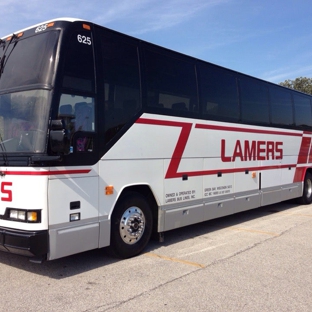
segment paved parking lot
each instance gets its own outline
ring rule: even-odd
[[[312,244],[311,240],[312,224],[312,206],[298,206],[290,201],[257,209],[165,233],[165,243],[152,241],[143,255],[127,260],[118,260],[109,257],[106,249],[93,251],[37,265],[29,262],[26,258],[0,252],[0,299],[2,311],[158,311],[312,311],[311,291],[312,287]]]

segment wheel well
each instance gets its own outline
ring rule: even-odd
[[[140,194],[144,196],[148,202],[150,207],[151,207],[153,219],[153,232],[157,231],[158,223],[158,206],[155,198],[153,193],[148,185],[135,185],[124,188],[118,199],[117,203],[124,195],[125,195],[130,192],[135,192]]]
[[[303,183],[305,179],[307,173],[310,173],[312,176],[312,167],[307,168],[303,173],[302,180]]]
[[[312,173],[312,168],[308,168],[305,173],[305,175],[308,171],[311,175]]]

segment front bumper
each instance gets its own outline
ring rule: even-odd
[[[18,254],[30,257],[42,257],[46,255],[48,251],[48,230],[38,231],[25,231],[13,229],[3,228],[0,227],[0,251],[10,252],[16,254]]]

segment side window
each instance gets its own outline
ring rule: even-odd
[[[146,77],[148,106],[153,107],[157,107],[167,109],[171,109],[177,112],[198,112],[197,90],[196,85],[195,65],[188,61],[176,58],[172,55],[167,55],[145,49],[145,53]]]
[[[294,98],[295,118],[295,122],[296,126],[302,127],[307,126],[312,127],[311,104],[310,100],[307,96],[298,94],[294,94]]]
[[[89,152],[93,150],[93,135],[89,136],[86,132],[95,132],[94,100],[94,99],[90,97],[84,97],[76,95],[62,94],[59,107],[58,118],[64,122],[68,137],[70,141],[70,151],[86,152],[87,151]]]
[[[278,125],[284,125],[288,126],[293,125],[294,121],[293,118],[293,112],[291,94],[290,92],[279,87],[271,86],[270,88],[271,120],[273,124]]]
[[[106,142],[110,141],[121,128],[141,109],[140,86],[140,82],[138,56],[138,50],[135,42],[117,34],[108,33],[106,34],[101,34],[101,44],[105,97],[105,140]]]
[[[241,101],[242,121],[245,122],[269,124],[269,112],[268,89],[266,84],[262,83],[250,78],[240,78],[240,97]]]
[[[90,92],[94,91],[95,87],[95,82],[93,55],[93,45],[91,33],[90,31],[81,31],[79,32],[74,32],[71,37],[68,43],[66,53],[63,83],[63,87],[73,90],[86,91]]]
[[[239,113],[238,96],[236,78],[233,74],[224,70],[208,64],[201,64],[198,66],[199,76],[199,84],[201,103],[204,116],[208,118],[235,121],[239,120]]]

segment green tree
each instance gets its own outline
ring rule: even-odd
[[[312,78],[303,77],[299,77],[293,80],[286,80],[283,82],[278,83],[282,86],[286,87],[302,92],[312,95]]]

